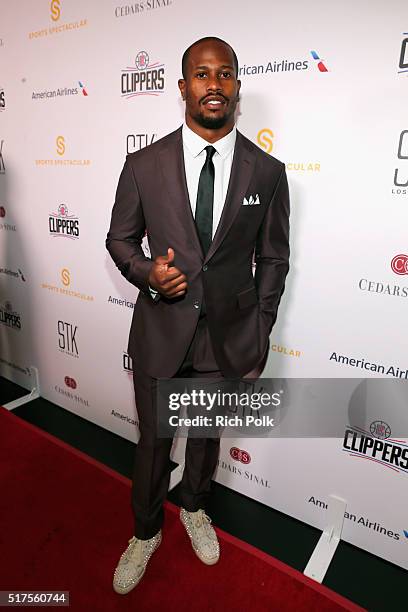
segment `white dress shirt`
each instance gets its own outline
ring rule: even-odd
[[[196,204],[199,180],[201,171],[206,159],[206,155],[205,146],[212,145],[216,151],[212,158],[215,172],[214,179],[213,217],[212,236],[213,238],[219,223],[224,205],[229,183],[236,139],[236,127],[234,126],[231,132],[214,143],[209,143],[193,131],[184,123],[182,127],[182,137],[186,179],[190,203],[194,219],[195,217]],[[151,286],[149,289],[153,298],[157,295],[157,292]]]
[[[196,204],[199,180],[202,168],[206,159],[206,154],[205,147],[212,145],[216,151],[212,158],[215,170],[214,185],[213,216],[212,237],[214,237],[223,209],[227,192],[231,170],[236,139],[236,126],[224,137],[214,143],[209,143],[193,131],[184,123],[182,129],[183,150],[188,193],[193,216],[195,217]]]

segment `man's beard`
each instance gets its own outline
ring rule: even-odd
[[[229,119],[231,115],[230,114],[226,114],[220,117],[214,116],[205,116],[199,112],[194,118],[197,123],[202,127],[208,129],[219,129],[225,126]]]
[[[228,122],[234,115],[236,106],[236,101],[228,110],[223,116],[209,115],[206,116],[200,112],[193,117],[196,122],[202,127],[208,129],[219,129],[225,126]]]

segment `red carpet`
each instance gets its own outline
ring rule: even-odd
[[[142,582],[127,596],[117,595],[112,588],[112,575],[120,555],[132,534],[132,518],[130,504],[130,481],[94,460],[0,407],[0,545],[1,557],[0,590],[62,590],[70,592],[70,609],[76,611],[178,610],[227,612],[231,610],[336,612],[362,609],[271,557],[219,530],[222,557],[217,565],[210,567],[203,565],[194,554],[177,514],[177,508],[171,504],[166,504],[166,519],[163,542],[152,558]]]

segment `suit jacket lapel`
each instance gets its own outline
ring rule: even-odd
[[[221,244],[239,211],[246,193],[255,165],[255,155],[246,144],[241,134],[237,130],[237,135],[231,173],[226,198],[220,220],[215,234],[205,259],[205,263],[210,259]]]
[[[173,205],[178,213],[180,221],[186,232],[186,235],[191,236],[195,247],[203,260],[203,254],[197,230],[190,203],[185,172],[184,158],[182,140],[182,128],[178,128],[173,134],[173,139],[167,141],[159,153],[160,163],[168,193]]]

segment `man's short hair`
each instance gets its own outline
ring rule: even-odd
[[[225,41],[217,37],[213,36],[204,37],[196,41],[189,46],[185,51],[182,57],[182,71],[183,79],[185,79],[187,72],[187,66],[189,54],[193,47],[204,42],[212,41],[216,41],[221,43],[229,47],[232,53],[233,57],[234,67],[236,71],[238,77],[238,60],[235,52],[231,45]]]

